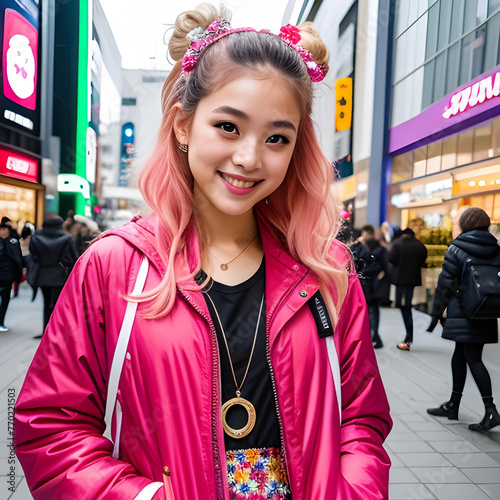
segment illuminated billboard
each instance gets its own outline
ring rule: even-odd
[[[39,57],[40,53],[39,40],[40,11],[38,0],[0,0],[0,39],[2,59],[0,85],[0,122],[9,126],[34,135],[39,135],[40,110],[39,95]]]

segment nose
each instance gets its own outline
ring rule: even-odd
[[[246,141],[238,145],[237,145],[236,149],[233,154],[233,158],[232,158],[234,165],[243,167],[246,171],[251,171],[262,168],[262,154],[260,145],[255,141]]]

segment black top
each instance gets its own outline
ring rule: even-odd
[[[265,265],[263,260],[261,266],[253,276],[244,282],[235,286],[225,285],[211,280],[206,289],[216,307],[226,335],[238,386],[243,379],[251,352],[261,303],[265,288]],[[266,351],[266,308],[264,299],[254,352],[247,377],[241,390],[241,397],[251,402],[255,408],[256,416],[255,426],[248,436],[235,440],[225,433],[225,450],[234,450],[281,446],[279,422],[277,416],[273,388]],[[207,296],[206,301],[217,333],[221,372],[222,404],[236,396],[236,388],[232,374],[227,351],[217,317]],[[233,428],[242,428],[248,421],[247,412],[238,404],[229,410],[226,417],[227,423]]]

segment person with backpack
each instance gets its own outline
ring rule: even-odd
[[[421,270],[427,258],[427,250],[424,244],[416,239],[414,231],[409,227],[402,231],[401,236],[394,240],[392,247],[389,253],[389,261],[392,265],[391,281],[396,287],[396,305],[401,311],[406,332],[405,340],[397,344],[397,348],[405,351],[409,351],[413,338],[413,328],[412,305],[413,296],[415,286],[422,286],[421,274]]]
[[[491,310],[484,310],[476,314],[482,318],[471,317],[463,310],[468,308],[475,299],[471,287],[464,282],[464,273],[470,261],[477,269],[483,267],[483,274],[478,276],[476,288],[481,288],[481,281],[487,282],[491,279],[496,279],[499,283],[495,294],[500,297],[500,247],[495,237],[489,233],[490,219],[483,209],[472,207],[463,212],[459,219],[459,223],[462,233],[455,239],[447,250],[435,294],[432,312],[432,320],[427,331],[432,332],[439,321],[443,323],[442,338],[455,341],[455,348],[451,362],[453,387],[450,399],[437,408],[431,408],[426,411],[433,416],[445,416],[452,420],[457,420],[460,402],[466,379],[468,365],[482,397],[485,408],[485,415],[480,423],[468,425],[470,429],[476,431],[487,431],[500,424],[500,416],[493,402],[491,377],[482,359],[482,354],[485,344],[498,343],[498,325],[497,318],[500,314],[500,308],[493,305]],[[442,317],[446,309],[447,315],[445,321]],[[483,304],[487,304],[486,296]]]

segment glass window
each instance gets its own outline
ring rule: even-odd
[[[441,167],[441,161],[442,141],[437,141],[428,145],[427,162],[427,171],[426,169],[427,174],[432,174],[440,171]]]
[[[414,151],[414,162],[413,177],[420,177],[425,175],[426,173],[427,146],[424,146],[415,150]]]
[[[484,48],[485,46],[485,28],[484,26],[473,32],[462,39],[462,46],[460,72],[460,84],[466,83],[482,73]]]
[[[448,44],[450,29],[451,16],[452,8],[452,0],[441,0],[440,5],[439,25],[438,32],[438,38],[437,49],[438,51],[446,47]]]
[[[424,69],[425,68],[421,67],[411,75],[413,82],[412,93],[408,94],[413,97],[408,100],[411,106],[411,113],[410,118],[411,118],[419,114],[423,108],[422,107],[423,88],[424,80]]]
[[[418,0],[418,16],[420,16],[426,12],[428,8],[428,0]]]
[[[461,45],[460,41],[457,42],[448,49],[447,63],[446,82],[446,88],[445,92],[449,93],[456,89],[459,85],[460,54],[460,49]]]
[[[412,25],[417,19],[418,15],[418,2],[415,0],[410,0],[409,3],[408,22],[408,26]]]
[[[391,176],[391,183],[400,182],[406,180],[411,179],[413,175],[413,151],[400,155],[394,156],[392,161]]]
[[[424,77],[423,88],[422,105],[422,109],[424,109],[433,103],[433,86],[434,78],[435,58],[428,63],[424,67]]]
[[[453,0],[452,12],[451,13],[451,18],[450,35],[449,42],[452,43],[456,40],[462,36],[463,30],[464,16],[464,12],[465,0]]]
[[[458,135],[454,135],[443,140],[442,155],[441,169],[445,170],[456,167],[457,163],[457,145]]]
[[[472,30],[477,26],[477,18],[478,4],[478,0],[465,0],[465,10],[464,23],[464,27],[463,34],[467,33]]]
[[[488,5],[488,15],[490,15],[497,11],[498,10],[500,10],[500,0],[489,0]]]
[[[481,126],[476,127],[474,131],[474,147],[473,160],[478,161],[486,159],[490,157],[490,152],[492,139],[491,135],[492,127],[491,121],[488,124]]]
[[[392,127],[396,126],[405,121],[405,99],[407,99],[406,88],[407,79],[400,81],[393,89],[392,116]]]
[[[408,26],[408,16],[410,0],[399,0],[397,3],[397,12],[396,17],[397,21],[396,36],[398,36],[406,30]]]
[[[441,98],[446,94],[446,89],[445,85],[446,81],[446,57],[447,53],[443,52],[436,57],[434,78],[433,101],[434,103]]]
[[[427,14],[425,14],[416,22],[416,32],[415,55],[415,69],[423,65],[425,61],[425,41],[427,30]]]
[[[472,162],[472,158],[473,140],[474,131],[472,128],[463,132],[458,135],[458,145],[457,164],[458,166],[467,164]]]
[[[409,75],[416,68],[415,64],[417,45],[417,25],[413,24],[407,31],[405,34],[407,35],[406,48],[405,71],[403,76]]]
[[[477,25],[478,25],[485,21],[488,16],[488,0],[478,0],[477,13]]]
[[[395,59],[394,78],[393,83],[398,81],[402,79],[405,75],[407,38],[407,33],[403,33],[396,41],[396,52]]]
[[[488,71],[492,69],[497,65],[497,61],[500,56],[500,13],[489,20],[486,26],[486,40],[484,60],[484,71]]]
[[[492,141],[491,145],[492,151],[492,155],[493,157],[498,156],[500,156],[500,117],[498,117],[492,121]]]
[[[429,10],[428,15],[427,31],[426,44],[426,61],[434,56],[436,52],[438,33],[439,9],[439,3],[435,3]]]

